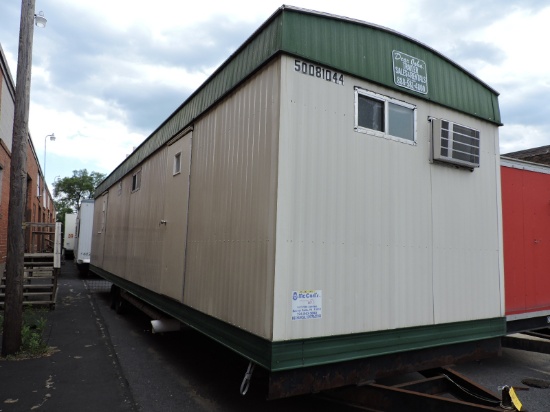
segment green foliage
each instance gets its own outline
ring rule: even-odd
[[[74,213],[74,211],[72,207],[68,206],[66,201],[58,201],[54,200],[54,202],[56,213],[56,221],[58,222],[62,222],[62,224],[65,220],[65,215],[68,214]]]
[[[47,325],[46,310],[42,309],[25,308],[23,312],[22,339],[22,344],[20,349],[15,356],[9,356],[8,359],[15,359],[39,357],[48,353],[50,349],[43,339],[43,334]],[[0,330],[2,330],[3,324],[3,313],[0,313]]]
[[[72,176],[56,180],[53,185],[53,194],[55,198],[56,206],[56,210],[59,211],[57,220],[61,222],[59,213],[62,213],[63,217],[67,213],[71,213],[79,208],[82,200],[92,198],[95,189],[100,182],[105,178],[104,174],[97,172],[88,173],[87,169],[74,170]]]

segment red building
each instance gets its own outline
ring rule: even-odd
[[[0,273],[4,272],[7,254],[7,235],[11,155],[15,101],[15,85],[2,49],[0,45]],[[27,144],[27,188],[25,222],[30,223],[55,223],[55,209],[52,197],[45,183],[43,175],[32,140],[29,133]],[[25,231],[25,252],[37,252],[49,249],[54,236],[41,234],[46,228],[27,224]]]
[[[539,148],[507,154],[501,157],[501,176],[504,252],[505,296],[506,313],[510,332],[547,327],[550,312],[550,145]]]

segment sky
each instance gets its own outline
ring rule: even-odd
[[[36,0],[36,14],[41,10],[48,21],[45,29],[34,27],[33,56],[29,128],[40,163],[46,162],[47,181],[50,189],[55,179],[73,175],[71,171],[83,169],[109,174],[167,118],[264,22],[284,3],[269,0],[253,1],[211,1],[157,0],[153,2],[137,2],[133,0],[95,0],[91,2],[68,0]],[[294,0],[290,5],[356,19],[390,28],[428,45],[460,65],[500,93],[499,101],[503,126],[499,128],[501,154],[550,144],[550,106],[544,97],[550,95],[550,54],[544,45],[550,36],[550,2],[537,0],[414,0],[354,1]],[[0,42],[15,82],[21,1],[0,1]],[[54,142],[46,137],[53,133],[57,136]]]

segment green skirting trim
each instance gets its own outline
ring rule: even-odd
[[[296,340],[271,342],[218,319],[205,314],[174,300],[158,294],[103,270],[90,264],[90,270],[160,310],[188,325],[264,368],[271,371],[279,371],[352,360],[466,342],[504,336],[506,332],[506,321],[504,317],[380,331]]]

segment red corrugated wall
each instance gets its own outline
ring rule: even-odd
[[[550,309],[550,174],[541,173],[501,166],[504,251],[505,296],[506,314],[509,315]]]

